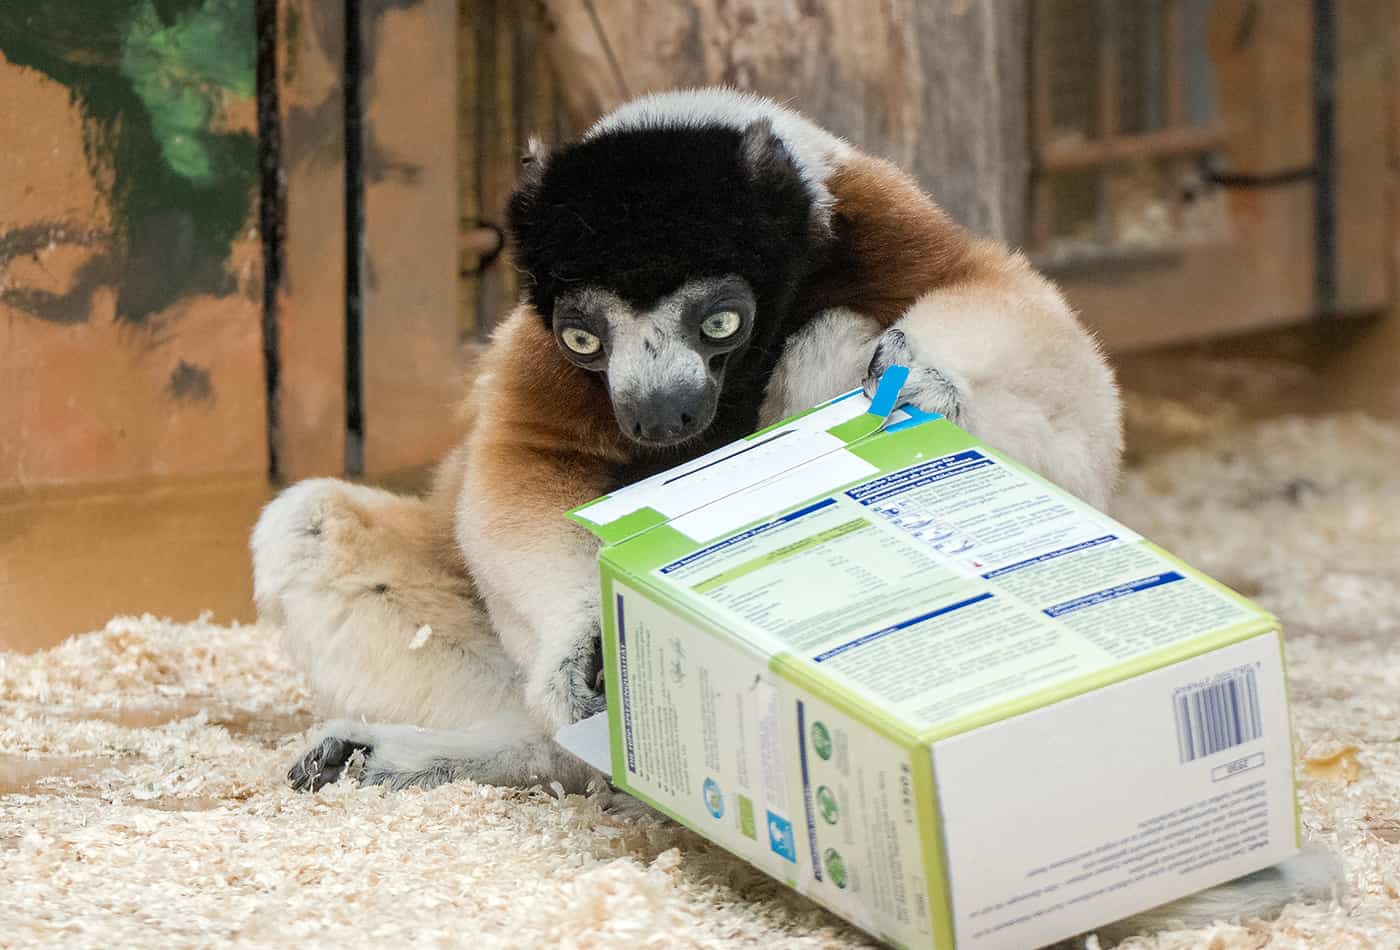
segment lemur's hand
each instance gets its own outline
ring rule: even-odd
[[[899,328],[885,330],[878,343],[863,383],[864,394],[873,398],[881,377],[891,365],[904,365],[910,372],[902,393],[902,402],[910,403],[922,411],[941,414],[957,425],[962,425],[966,395],[950,377],[921,358],[928,355],[916,353],[909,337]]]
[[[603,687],[603,670],[600,623],[594,619],[574,640],[559,659],[545,668],[542,677],[533,681],[534,701],[558,727],[589,717],[604,710],[606,703]]]

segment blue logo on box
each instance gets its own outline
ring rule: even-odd
[[[767,815],[768,831],[771,850],[791,862],[796,863],[795,840],[791,822],[769,811]]]
[[[702,792],[706,808],[715,819],[721,818],[724,812],[724,806],[723,797],[718,785],[713,778],[707,778],[703,784]]]

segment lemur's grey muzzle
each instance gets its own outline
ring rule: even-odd
[[[710,385],[685,385],[644,392],[635,392],[623,401],[614,396],[614,410],[622,431],[639,441],[660,446],[677,444],[703,432],[712,422],[716,407],[717,387]]]

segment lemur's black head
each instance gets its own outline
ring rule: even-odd
[[[709,430],[720,404],[758,386],[776,358],[797,286],[814,266],[826,238],[810,187],[766,119],[742,129],[683,125],[607,130],[548,154],[536,147],[508,209],[508,220],[531,303],[553,329],[562,352],[579,367],[605,374],[617,421],[624,435],[645,446],[664,447],[691,441]],[[745,394],[756,410],[759,395]]]

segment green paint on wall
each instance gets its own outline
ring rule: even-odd
[[[213,173],[213,161],[204,142],[224,92],[246,99],[255,95],[254,23],[252,3],[235,0],[206,0],[199,8],[180,14],[167,26],[150,0],[135,13],[124,37],[121,69],[150,116],[153,131],[169,167],[177,174],[197,182],[208,182]]]
[[[232,244],[248,224],[258,178],[256,139],[251,133],[216,130],[224,103],[254,96],[256,44],[252,2],[245,0],[10,0],[0,4],[0,55],[15,65],[32,69],[63,85],[84,118],[85,160],[112,207],[115,226],[112,245],[103,252],[117,288],[117,316],[138,325],[182,297],[201,293],[232,294],[236,284],[226,265]],[[72,301],[7,297],[5,301],[41,319],[73,322]]]

